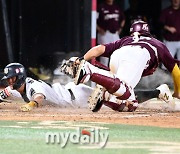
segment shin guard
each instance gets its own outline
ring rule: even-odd
[[[125,83],[121,81],[117,78],[113,78],[102,75],[100,74],[94,73],[91,75],[91,79],[90,77],[91,81],[92,81],[100,85],[101,85],[106,88],[107,91],[112,94],[116,92],[118,96],[118,99],[124,100],[129,98],[131,94],[128,87]],[[121,88],[125,89],[124,90],[120,92],[120,90],[121,86],[125,86]]]

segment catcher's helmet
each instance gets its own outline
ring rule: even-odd
[[[7,65],[4,69],[4,75],[2,79],[0,80],[6,80],[12,77],[17,77],[16,80],[16,81],[13,86],[13,89],[17,89],[21,87],[23,84],[24,82],[25,84],[25,80],[27,76],[26,77],[26,72],[24,66],[22,64],[18,63],[11,63]]]
[[[130,34],[133,34],[135,32],[139,32],[141,35],[145,35],[150,36],[151,35],[150,32],[149,26],[146,22],[142,21],[136,21],[131,25],[130,30]]]

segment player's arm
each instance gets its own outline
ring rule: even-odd
[[[164,25],[164,29],[168,31],[173,34],[173,33],[177,32],[176,28],[175,27],[167,26],[169,25]]]
[[[174,85],[174,92],[173,96],[180,99],[180,79],[179,81],[180,77],[180,70],[178,66],[179,63],[180,65],[180,62],[172,57],[172,56],[166,46],[163,47],[163,52],[159,52],[159,55],[160,59],[164,65],[168,70],[171,74],[173,79]]]
[[[90,49],[83,57],[86,61],[92,60],[90,59],[98,57],[101,55],[105,52],[105,46],[103,45],[99,45],[97,46],[96,46]]]
[[[20,107],[20,110],[24,112],[31,111],[33,108],[42,106],[43,102],[45,98],[45,96],[43,94],[39,93],[33,95],[33,99],[28,103]]]
[[[125,37],[121,39],[114,42],[113,42],[106,44],[102,44],[94,47],[89,50],[83,57],[86,61],[92,60],[92,58],[95,58],[101,56],[106,57],[110,57],[113,52],[118,49],[122,47],[123,41],[127,38]]]
[[[7,87],[1,91],[0,92],[0,102],[1,102],[5,101],[3,100],[7,98],[11,95],[11,87],[9,86]]]
[[[63,72],[67,72],[65,71],[64,71],[64,67],[68,66],[72,62],[75,64],[80,64],[80,61],[83,59],[87,61],[92,60],[94,58],[98,57],[104,53],[106,48],[106,46],[104,45],[100,45],[93,47],[89,50],[87,52],[84,56],[80,58],[76,57],[71,57],[69,60],[62,64],[60,70]]]
[[[34,97],[33,97],[35,102],[37,102],[37,106],[42,106],[43,102],[45,98],[45,96],[43,94],[39,93],[37,94],[35,94]]]

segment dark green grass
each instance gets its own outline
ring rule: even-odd
[[[180,129],[166,128],[153,127],[139,126],[126,125],[116,124],[102,124],[83,122],[85,123],[79,122],[66,122],[54,121],[53,126],[64,126],[68,127],[69,126],[73,127],[76,125],[78,128],[78,125],[84,126],[88,129],[89,125],[92,127],[99,126],[109,128],[100,131],[109,132],[109,138],[108,143],[113,142],[117,142],[117,147],[110,147],[108,146],[103,149],[82,149],[83,145],[75,144],[68,143],[65,148],[61,148],[60,144],[45,144],[45,134],[48,132],[65,132],[70,131],[72,132],[76,130],[69,128],[61,129],[53,128],[49,129],[50,125],[42,125],[39,121],[24,123],[17,123],[20,121],[0,121],[0,154],[44,154],[54,154],[58,153],[77,154],[81,153],[92,154],[104,153],[108,154],[115,153],[129,154],[151,153],[152,151],[148,148],[145,147],[148,146],[154,147],[158,146],[163,147],[168,145],[163,145],[152,142],[159,142],[180,143]],[[170,152],[180,153],[178,148]],[[151,141],[148,143],[135,143],[138,141],[142,141],[146,142]],[[144,146],[144,148],[135,148],[139,146]],[[13,128],[18,126],[22,128]],[[132,145],[134,148],[128,148]],[[123,146],[123,148],[120,147]]]

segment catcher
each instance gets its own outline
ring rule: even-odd
[[[179,61],[175,60],[171,55],[169,51],[165,45],[161,42],[152,37],[150,33],[148,24],[143,21],[137,21],[131,25],[130,32],[131,36],[125,37],[115,42],[107,44],[97,46],[90,49],[83,57],[79,59],[81,62],[75,78],[75,83],[77,84],[86,82],[90,80],[100,85],[96,88],[93,96],[90,102],[91,110],[93,110],[102,103],[103,100],[105,102],[110,101],[103,96],[110,94],[116,95],[116,98],[120,100],[128,100],[128,111],[135,111],[138,105],[138,102],[136,98],[134,93],[134,89],[142,77],[150,75],[155,71],[158,66],[159,62],[163,63],[172,75],[174,82],[174,96],[180,99],[180,73],[178,65]],[[106,71],[98,68],[86,61],[99,56],[110,57],[110,71]],[[78,60],[75,62],[78,63]]]
[[[103,96],[102,93],[103,88],[102,86],[97,84],[95,89],[92,92],[88,99],[88,107],[94,112],[95,112],[99,111],[102,106],[103,105],[107,106],[112,109],[119,112],[124,111],[129,111],[128,109],[129,101],[127,100],[121,100],[116,97],[117,96],[110,94],[112,95],[107,94],[106,96],[106,92]],[[164,101],[168,104],[171,109],[174,109],[175,105],[175,102],[173,98],[169,88],[166,84],[163,84],[153,90],[134,90],[136,98],[139,103],[142,103],[153,98],[158,98]],[[75,65],[77,60],[79,60],[79,58],[77,57],[73,57],[69,59],[71,60],[64,61],[60,69],[61,71],[62,72],[71,77],[74,78],[77,72],[79,65]],[[92,65],[102,69],[105,70],[110,71],[109,67],[106,66],[101,63],[94,58],[90,61]],[[106,98],[102,101],[100,101],[104,98]]]
[[[20,107],[20,111],[30,111],[35,107],[39,107],[47,103],[54,103],[62,107],[76,107],[87,108],[88,104],[88,99],[94,90],[90,87],[82,84],[76,85],[72,82],[71,82],[64,86],[60,85],[60,83],[56,83],[52,85],[50,85],[40,80],[38,81],[28,77],[27,78],[24,66],[18,63],[11,63],[4,68],[4,76],[2,80],[6,81],[8,85],[5,89],[0,92],[0,98],[2,101],[11,95],[18,97],[22,97],[27,104]],[[160,85],[157,89],[149,91],[137,91],[138,97],[139,102],[143,102],[149,99],[158,97],[169,103],[169,100],[173,99],[169,89],[167,85]],[[76,67],[72,66],[72,61],[66,61],[61,65],[61,70],[62,70],[73,77],[76,71]],[[116,111],[121,111],[124,109],[123,104],[119,103],[110,104],[106,103],[105,105]],[[116,97],[111,96],[112,101],[116,102]],[[165,92],[169,99],[165,98]],[[97,109],[93,111],[99,110],[101,106]]]

